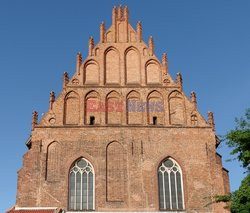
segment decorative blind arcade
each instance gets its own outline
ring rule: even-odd
[[[184,208],[183,186],[182,179],[182,173],[180,168],[178,164],[173,160],[169,158],[164,161],[163,161],[158,170],[159,195],[160,202],[159,200],[160,208],[162,210],[183,210]]]
[[[69,209],[72,210],[94,210],[94,173],[93,168],[90,163],[86,160],[82,158],[80,160],[76,161],[75,165],[71,168],[70,173],[69,180],[70,178],[69,187]]]

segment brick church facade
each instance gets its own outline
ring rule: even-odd
[[[49,111],[38,121],[38,112],[33,112],[32,125],[32,132],[27,144],[29,149],[23,158],[23,166],[18,173],[18,185],[16,205],[12,211],[30,210],[52,208],[68,212],[97,211],[129,211],[200,212],[227,212],[221,204],[211,204],[212,197],[217,194],[225,194],[229,192],[229,182],[227,170],[222,167],[221,156],[216,151],[218,140],[215,133],[213,113],[209,111],[207,121],[197,110],[196,94],[192,92],[189,98],[183,92],[181,73],[177,73],[175,81],[169,74],[167,54],[163,54],[161,61],[154,55],[154,44],[152,36],[147,44],[142,40],[142,27],[140,21],[134,30],[129,23],[129,17],[128,8],[120,6],[112,10],[112,26],[106,30],[103,22],[100,26],[100,40],[98,44],[94,44],[93,37],[89,39],[87,59],[83,60],[79,52],[76,58],[76,71],[71,79],[66,72],[63,77],[63,89],[56,99],[54,92],[50,93]]]

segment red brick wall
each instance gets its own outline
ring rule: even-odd
[[[112,211],[155,211],[159,210],[157,170],[161,162],[168,157],[175,159],[182,168],[183,176],[185,209],[189,212],[223,212],[223,205],[219,204],[213,205],[209,204],[213,195],[228,192],[229,188],[228,176],[222,168],[220,156],[216,155],[214,124],[212,113],[208,123],[197,110],[195,93],[190,100],[182,91],[182,79],[179,73],[175,82],[169,74],[166,54],[160,62],[154,54],[153,38],[147,46],[141,39],[141,27],[139,23],[136,31],[128,24],[128,13],[124,9],[124,15],[113,13],[113,24],[106,32],[101,28],[101,42],[94,46],[91,38],[89,45],[89,55],[83,63],[80,55],[77,56],[77,69],[71,80],[64,78],[64,88],[55,101],[53,96],[50,101],[50,110],[46,113],[38,124],[34,117],[31,141],[32,147],[24,156],[23,166],[18,175],[17,205],[21,207],[36,206],[53,206],[68,209],[68,179],[69,171],[74,162],[81,157],[86,158],[93,165],[95,173],[95,209],[99,211],[107,210]],[[133,100],[145,102],[160,101],[162,105],[162,112],[127,112],[126,100]],[[107,106],[107,100],[118,100],[123,103],[120,112],[101,110]],[[100,109],[94,112],[88,112],[87,100],[97,101],[94,105]],[[90,125],[90,116],[95,116],[95,125]],[[153,125],[153,116],[157,116],[157,125]],[[107,146],[113,141],[113,145]]]

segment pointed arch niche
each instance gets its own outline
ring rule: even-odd
[[[162,76],[160,63],[155,60],[149,60],[146,64],[145,69],[146,67],[146,80],[147,84],[160,84],[161,82]]]
[[[140,61],[140,55],[138,50],[134,47],[129,47],[125,52],[125,64],[126,80],[126,84],[140,84],[141,80],[141,76]]]
[[[126,37],[125,26],[126,28],[125,22],[122,22],[118,23],[118,34],[117,32],[118,37],[118,41],[121,42],[126,42]]]
[[[169,114],[170,124],[177,125],[181,125],[185,124],[185,114],[184,99],[182,94],[178,91],[173,91],[169,96]]]
[[[107,185],[107,200],[110,201],[124,201],[125,185],[125,178],[126,164],[126,160],[123,146],[119,143],[115,141],[108,144],[107,149],[106,158],[107,156],[107,179],[106,177]]]
[[[106,42],[112,42],[112,32],[110,31],[109,30],[106,34]]]
[[[97,62],[93,60],[91,60],[87,62],[84,66],[84,83],[87,84],[99,84],[99,80],[100,76],[99,71],[99,66]]]
[[[109,124],[121,124],[123,108],[122,106],[123,102],[121,101],[121,97],[119,93],[115,91],[112,91],[107,95],[106,100],[106,123]]]
[[[127,120],[127,124],[134,124],[139,125],[137,124],[142,124],[143,113],[138,106],[141,102],[140,94],[137,92],[133,90],[127,95],[126,102],[126,108]]]
[[[57,142],[53,142],[49,144],[47,148],[46,161],[46,175],[45,179],[48,181],[57,181],[61,179],[59,179],[60,173],[60,158],[61,152],[60,154],[61,149],[60,144]]]
[[[163,125],[164,123],[164,105],[162,95],[157,91],[153,91],[148,95],[147,100],[148,108],[147,106],[148,120],[148,124],[155,125]]]
[[[99,108],[100,104],[100,94],[95,91],[90,91],[85,97],[85,107],[84,111],[85,117],[85,124],[91,125],[100,124],[101,120],[101,109]]]
[[[80,112],[80,103],[79,96],[76,92],[72,91],[65,96],[64,105],[64,124],[73,125],[77,125],[79,124]]]
[[[105,52],[105,83],[108,84],[120,84],[120,62],[119,51],[113,47],[109,47]]]

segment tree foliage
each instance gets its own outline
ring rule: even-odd
[[[231,201],[230,208],[232,213],[249,213],[250,211],[250,175],[248,174],[243,180],[241,184],[240,188],[231,194]]]
[[[214,197],[215,202],[224,202],[229,204],[225,207],[230,209],[232,213],[249,213],[250,211],[250,155],[250,107],[246,111],[245,116],[240,118],[236,118],[236,128],[225,135],[226,144],[233,149],[231,155],[235,155],[238,160],[242,162],[242,166],[246,169],[248,174],[243,180],[239,189],[235,191],[228,195],[218,195]]]
[[[237,155],[237,159],[242,162],[243,167],[250,171],[250,108],[248,108],[245,113],[245,117],[237,118],[236,119],[236,123],[237,125],[235,129],[226,134],[226,143],[229,147],[233,149],[231,153],[233,155]]]

